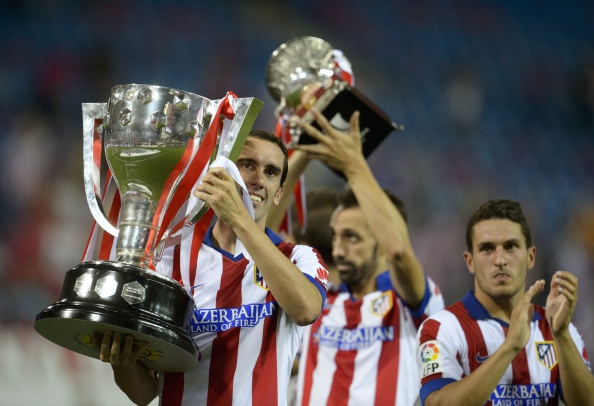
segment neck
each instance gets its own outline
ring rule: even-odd
[[[237,236],[233,229],[226,224],[222,221],[218,220],[213,228],[212,235],[213,245],[226,251],[233,254],[235,250]]]
[[[383,261],[378,261],[378,265],[375,270],[373,274],[368,277],[367,279],[356,285],[349,286],[352,295],[355,299],[360,300],[366,295],[375,291],[378,290],[376,278],[385,271],[385,268],[379,266],[380,263],[383,264]]]
[[[499,319],[507,323],[509,323],[511,319],[511,315],[513,310],[519,302],[521,298],[520,296],[519,299],[506,297],[494,298],[475,289],[475,295],[477,299],[485,308],[491,317]]]

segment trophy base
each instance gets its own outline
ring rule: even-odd
[[[359,124],[361,133],[362,151],[365,157],[369,156],[392,131],[402,131],[404,127],[395,123],[378,107],[364,95],[355,88],[350,86],[345,81],[335,81],[327,88],[321,88],[309,102],[321,112],[328,120],[332,126],[342,131],[348,131],[351,115],[356,111],[360,112]],[[290,125],[289,129],[292,137],[292,143],[303,145],[318,143],[299,127]],[[313,114],[309,111],[309,107],[300,107],[295,114],[314,127],[321,131],[320,127],[315,120]]]
[[[188,331],[189,322],[193,309],[193,299],[176,281],[152,271],[147,271],[135,266],[109,261],[90,261],[78,265],[67,273],[59,301],[50,306],[37,315],[34,327],[39,334],[58,345],[78,353],[98,359],[100,355],[93,345],[93,333],[102,334],[108,330],[134,336],[137,341],[150,343],[148,348],[138,360],[149,369],[160,371],[183,372],[196,368],[200,361],[200,353]]]

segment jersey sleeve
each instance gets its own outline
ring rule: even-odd
[[[458,324],[452,314],[446,311],[442,311],[427,319],[421,326],[417,335],[418,348],[417,361],[419,376],[421,383],[420,395],[423,404],[426,397],[431,393],[462,378],[464,371],[459,359],[464,358],[464,350],[461,346],[461,342],[456,338],[460,335],[454,329]]]
[[[569,331],[572,338],[582,358],[588,369],[592,372],[591,364],[586,349],[585,343],[574,324],[570,323],[569,327]]]
[[[445,308],[445,305],[443,296],[437,284],[429,277],[425,275],[426,283],[425,293],[421,304],[418,309],[410,309],[412,315],[417,321],[418,325],[428,317]]]
[[[328,279],[329,273],[325,264],[318,252],[314,248],[302,245],[295,245],[291,254],[290,259],[297,267],[318,289],[322,297],[322,307],[324,306],[326,299],[326,294],[328,287]]]

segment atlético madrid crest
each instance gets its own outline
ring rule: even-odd
[[[554,341],[543,341],[541,342],[535,342],[536,351],[539,362],[550,370],[552,370],[556,366],[558,362],[556,354],[556,349]]]
[[[254,265],[254,283],[260,287],[261,288],[268,291],[269,290],[267,285],[257,266]]]
[[[384,292],[376,299],[372,301],[371,305],[372,309],[371,308],[373,316],[383,317],[391,310],[393,306],[392,297],[390,292]]]

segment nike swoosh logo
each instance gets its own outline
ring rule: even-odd
[[[483,356],[480,355],[480,353],[477,353],[475,358],[478,363],[484,363],[489,357],[488,355],[483,357]]]

